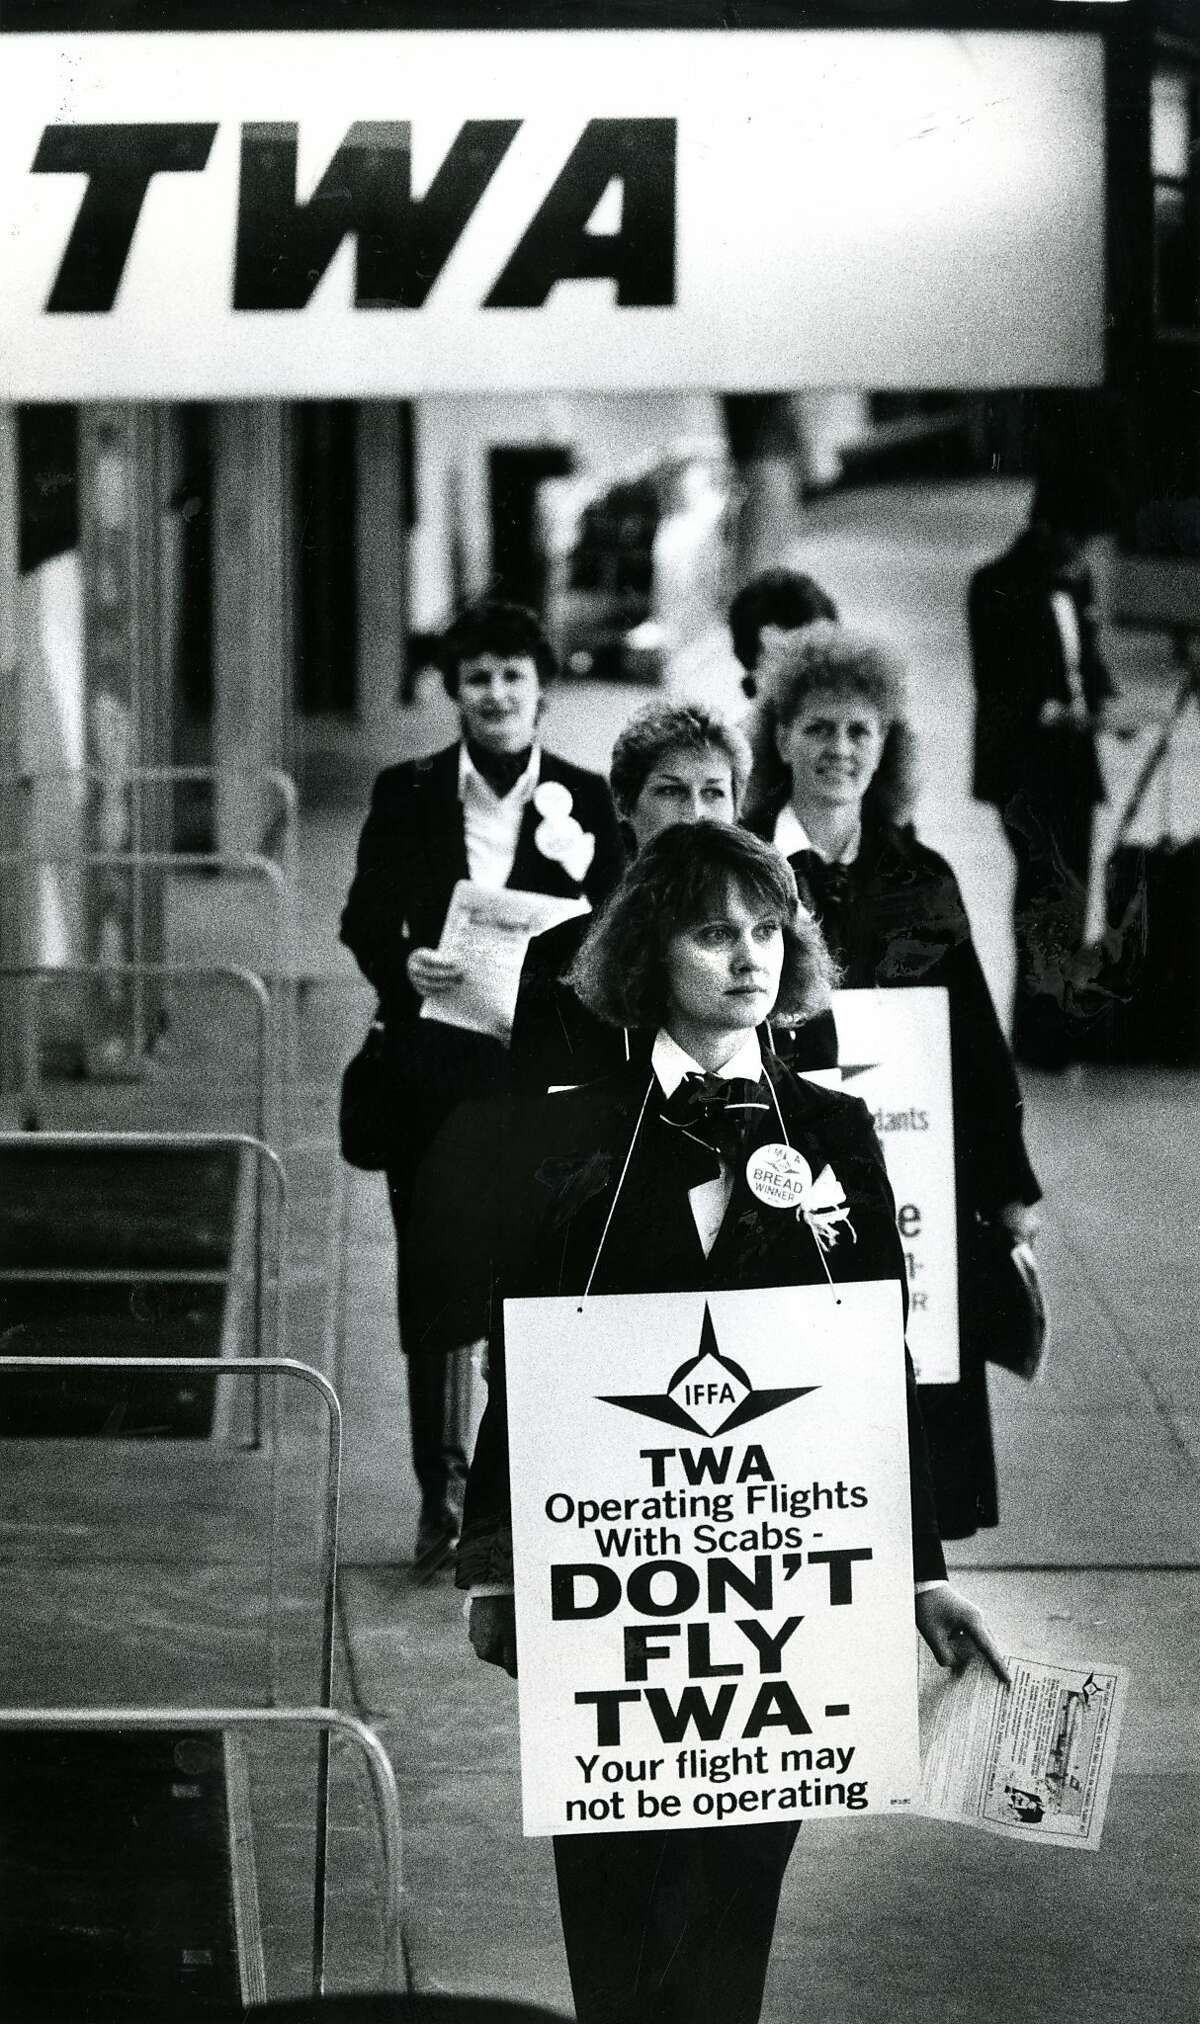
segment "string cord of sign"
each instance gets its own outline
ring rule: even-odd
[[[584,1302],[590,1295],[603,1250],[628,1173],[657,1077],[652,1068],[613,1195],[597,1245],[577,1312],[582,1314]],[[795,1213],[797,1222],[804,1222],[808,1228],[823,1271],[836,1305],[841,1306],[841,1298],[830,1272],[823,1247],[814,1229],[808,1224],[801,1208],[797,1208]],[[792,1150],[791,1143],[776,1091],[771,1077],[764,1068],[764,1076],[779,1123],[783,1144]],[[767,1108],[757,1105],[748,1107]]]

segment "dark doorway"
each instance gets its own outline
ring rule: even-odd
[[[496,446],[489,453],[489,496],[494,594],[525,604],[541,615],[544,607],[546,580],[546,562],[538,536],[536,513],[537,488],[546,480],[569,475],[574,468],[574,455],[567,446]]]
[[[296,501],[296,624],[297,699],[302,713],[354,713],[357,685],[357,597],[355,521],[355,408],[350,401],[298,403],[295,412],[297,490]]]

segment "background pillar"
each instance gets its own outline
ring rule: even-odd
[[[86,763],[93,773],[87,797],[87,845],[93,854],[156,855],[170,848],[170,791],[166,785],[136,779],[135,772],[169,764],[172,678],[164,619],[163,546],[165,412],[144,403],[86,405],[79,414],[79,498],[83,596]],[[164,959],[167,879],[163,868],[134,862],[130,867],[92,866],[86,881],[85,942],[87,960],[108,967],[159,963]],[[87,1058],[92,1073],[137,1073],[157,1034],[162,989],[141,977],[100,976],[92,989]]]
[[[405,674],[409,592],[408,539],[405,510],[404,446],[398,402],[362,402],[356,408],[355,465],[355,544],[357,575],[357,720],[364,730],[384,740],[392,733]]]
[[[277,401],[217,405],[213,414],[213,765],[219,769],[214,800],[216,847],[224,853],[262,852],[279,812],[279,798],[263,785],[262,775],[271,768],[295,772],[292,522],[293,498],[292,440],[289,411]]]

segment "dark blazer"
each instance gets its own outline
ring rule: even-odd
[[[616,1028],[589,1012],[563,978],[592,924],[587,917],[577,917],[556,925],[531,941],[522,969],[510,1046],[510,1071],[514,1087],[525,1094],[541,1095],[548,1089],[593,1081],[618,1071],[628,1058],[649,1065],[653,1033]],[[769,1036],[763,1035],[774,1053],[797,1071],[837,1065],[837,1039],[832,1013],[826,1012],[800,1024],[771,1023]]]
[[[660,1123],[653,1091],[622,1186],[616,1189],[647,1089],[649,1069],[632,1063],[615,1076],[557,1096],[492,1106],[485,1126],[496,1148],[497,1201],[489,1343],[489,1397],[471,1469],[458,1567],[459,1585],[511,1579],[503,1318],[504,1298],[582,1292],[600,1252],[591,1290],[597,1294],[824,1284],[823,1262],[810,1229],[794,1216],[767,1208],[750,1193],[740,1161],[723,1224],[707,1259],[694,1228],[677,1136]],[[837,1244],[825,1259],[834,1281],[905,1277],[883,1159],[864,1105],[856,1099],[807,1085],[771,1056],[764,1057],[792,1143],[804,1152],[815,1173],[829,1162],[844,1187],[857,1241]],[[944,1574],[912,1377],[908,1368],[915,1577],[933,1579]],[[435,1149],[446,1175],[478,1171],[481,1117],[459,1112]],[[447,1197],[432,1178],[420,1187],[411,1248],[419,1254],[445,1227]],[[756,1126],[746,1151],[779,1135],[773,1110]],[[615,1193],[616,1207],[600,1247]]]
[[[1009,1201],[1036,1202],[1042,1193],[1025,1151],[1022,1130],[1023,1101],[1010,1054],[977,955],[959,885],[949,862],[918,840],[913,827],[865,819],[858,860],[848,866],[829,866],[814,852],[799,852],[789,860],[803,898],[816,914],[849,989],[943,986],[948,990],[960,1219],[992,1212]],[[776,809],[762,815],[761,833],[773,833]]]
[[[359,844],[356,869],[341,920],[340,935],[379,994],[385,1024],[417,1014],[420,1002],[408,981],[406,963],[413,948],[437,945],[455,882],[469,877],[461,805],[458,798],[459,744],[454,744],[428,757],[388,767],[379,774]],[[540,780],[562,783],[571,793],[575,818],[597,841],[592,863],[581,884],[571,878],[563,866],[541,854],[534,840],[540,818],[531,803],[524,810],[509,887],[571,898],[583,895],[595,906],[620,877],[624,859],[609,790],[604,779],[542,749]]]
[[[1002,809],[1020,788],[1037,801],[1062,799],[1087,806],[1104,797],[1093,732],[1088,726],[1041,726],[1038,715],[1045,701],[1069,702],[1070,695],[1060,634],[1051,603],[1052,591],[1066,589],[1074,604],[1080,633],[1080,674],[1084,697],[1094,712],[1114,689],[1099,651],[1092,579],[1086,568],[1063,575],[1050,544],[1040,528],[1027,528],[1001,557],[979,569],[969,583],[967,610],[976,698],[973,794]]]
[[[462,807],[458,797],[459,744],[428,757],[384,769],[378,776],[359,845],[356,871],[341,919],[341,935],[379,995],[389,1053],[395,1120],[395,1147],[387,1163],[393,1205],[403,1217],[419,1161],[454,1104],[505,1087],[508,1076],[506,1051],[498,1039],[418,1017],[421,1000],[408,981],[406,963],[413,948],[438,944],[455,882],[469,877]],[[530,802],[523,811],[509,887],[599,902],[619,875],[624,858],[608,787],[602,779],[542,749],[540,780],[559,782],[570,791],[575,818],[597,839],[593,860],[581,884],[538,849],[534,837],[541,818]],[[410,1343],[424,1330],[416,1310],[410,1310],[406,1337]]]

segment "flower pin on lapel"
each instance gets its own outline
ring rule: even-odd
[[[791,1210],[808,1225],[822,1253],[832,1249],[845,1229],[856,1242],[844,1190],[828,1162],[814,1178],[811,1166],[803,1154],[789,1144],[774,1142],[758,1148],[747,1162],[746,1179],[753,1195],[767,1206]]]
[[[575,883],[582,884],[591,865],[595,851],[595,836],[584,830],[572,813],[573,799],[569,790],[559,781],[540,782],[534,792],[532,805],[542,819],[535,830],[534,841],[539,852],[550,861],[560,864]]]
[[[799,1211],[823,1251],[831,1250],[838,1241],[844,1228],[852,1242],[856,1242],[856,1234],[850,1221],[847,1201],[841,1184],[828,1162],[813,1181],[807,1200]]]

